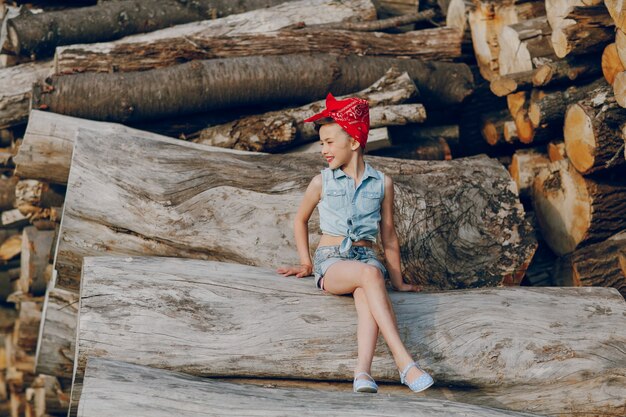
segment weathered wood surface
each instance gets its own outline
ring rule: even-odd
[[[209,145],[251,151],[280,152],[287,148],[314,141],[319,137],[313,124],[302,122],[311,115],[320,112],[325,106],[325,101],[321,100],[302,106],[243,117],[231,122],[208,127],[190,136],[193,142]],[[408,100],[417,98],[419,93],[415,85],[408,75],[391,68],[385,75],[366,89],[350,95],[368,100],[370,108],[370,128],[374,129],[393,124],[404,124],[410,122],[423,122],[426,118],[426,113],[422,104],[413,104],[405,118],[402,114],[386,112],[384,107],[393,107]],[[346,98],[341,96],[336,99]]]
[[[538,173],[548,165],[550,161],[544,152],[536,148],[522,149],[518,150],[513,154],[511,163],[509,166],[509,171],[518,188],[520,196],[529,197],[532,193],[532,185]]]
[[[376,9],[370,0],[351,0],[339,2],[331,0],[304,0],[287,2],[270,7],[227,16],[218,19],[208,20],[181,25],[144,34],[125,37],[116,41],[91,44],[79,44],[57,47],[55,55],[55,73],[70,73],[74,71],[136,71],[177,64],[183,60],[198,59],[211,53],[202,43],[217,38],[223,41],[247,34],[257,34],[274,31],[298,24],[310,25],[351,20],[369,21],[376,18]]]
[[[540,172],[533,186],[533,204],[543,237],[553,251],[558,255],[565,255],[583,246],[599,242],[626,228],[626,186],[620,178],[606,179],[594,179],[582,176],[566,158],[550,164],[546,170]]]
[[[174,140],[142,138],[80,129],[76,140],[55,265],[59,274],[57,287],[78,289],[82,257],[104,253],[179,256],[269,266],[298,261],[291,224],[302,194],[309,182],[325,165],[319,155],[293,154],[289,156],[251,153],[246,155],[216,152],[201,145]],[[406,280],[437,288],[460,288],[500,284],[507,275],[522,274],[534,252],[536,243],[509,175],[498,161],[481,156],[449,161],[414,161],[368,157],[374,166],[393,177],[396,183],[396,227],[401,240],[401,256]],[[320,236],[316,211],[310,224],[311,249],[316,246]],[[139,161],[149,161],[149,169]]]
[[[260,56],[199,60],[165,68],[126,73],[87,73],[51,77],[33,86],[32,108],[46,108],[54,112],[97,120],[130,122],[244,106],[265,105],[294,105],[321,99],[330,91],[337,95],[347,94],[367,87],[384,75],[388,68],[395,66],[401,71],[408,72],[420,91],[425,106],[440,107],[462,102],[473,90],[473,77],[467,64],[381,57],[355,56],[340,57],[327,54],[291,54],[280,56]]]
[[[18,125],[26,122],[28,118],[28,114],[31,97],[31,91],[33,83],[52,74],[53,70],[53,65],[52,61],[40,61],[36,62],[23,64],[13,67],[0,69],[0,129]]]
[[[127,417],[168,417],[174,415],[181,417],[214,416],[317,416],[326,414],[336,416],[437,416],[448,417],[478,415],[487,417],[530,416],[535,414],[521,413],[407,395],[379,396],[355,396],[342,392],[321,392],[315,389],[262,387],[248,384],[239,384],[195,377],[183,373],[161,370],[117,361],[95,358],[88,361],[83,392],[78,409],[78,417],[117,417],[122,414]]]
[[[87,43],[120,38],[129,34],[147,32],[178,24],[207,19],[220,15],[225,15],[275,5],[289,0],[247,0],[239,1],[235,4],[228,0],[196,0],[192,3],[182,2],[174,0],[128,0],[109,2],[99,5],[88,7],[46,12],[38,14],[27,13],[7,22],[9,37],[13,51],[18,54],[44,56],[53,55],[55,46],[79,43]]]
[[[149,138],[163,138],[163,136],[125,126],[120,124],[101,122],[77,118],[36,110],[32,110],[28,119],[28,123],[22,144],[14,160],[16,164],[16,175],[22,178],[31,178],[53,183],[66,184],[69,173],[74,140],[79,127],[89,128],[111,133],[116,132],[121,135],[138,136]],[[240,153],[239,151],[218,148],[222,151]]]
[[[79,296],[74,292],[56,288],[52,284],[45,296],[41,319],[42,323],[39,330],[35,355],[36,372],[56,376],[65,379],[71,379],[75,352],[75,335]]]
[[[351,298],[325,295],[315,289],[309,279],[284,278],[271,269],[205,261],[171,258],[96,257],[85,259],[80,303],[75,383],[82,381],[87,357],[103,357],[203,376],[294,377],[325,380],[350,380],[356,355],[356,316]],[[434,376],[439,384],[460,389],[471,385],[476,391],[496,392],[503,386],[535,387],[533,406],[536,412],[557,402],[565,413],[573,411],[613,415],[623,407],[626,394],[626,354],[620,347],[626,340],[626,328],[623,324],[626,305],[621,295],[613,288],[494,288],[416,294],[392,293],[391,297],[405,344]],[[398,375],[390,354],[381,338],[372,369],[379,381],[398,381]],[[542,400],[545,387],[562,386],[561,394]]]
[[[170,66],[197,59],[209,59],[239,57],[258,55],[261,50],[264,56],[310,53],[330,53],[344,55],[358,54],[357,55],[418,58],[428,60],[451,61],[462,56],[462,35],[454,29],[443,27],[395,34],[380,32],[360,32],[336,29],[285,29],[278,31],[259,33],[249,33],[215,37],[189,37],[165,44],[149,45],[134,43],[118,49],[112,54],[92,53],[87,49],[90,45],[85,45],[85,49],[78,49],[74,46],[67,48],[63,56],[58,56],[56,62],[56,73],[69,73],[74,70],[80,71],[117,72],[139,71]]]

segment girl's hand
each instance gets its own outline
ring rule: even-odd
[[[301,278],[312,275],[312,269],[313,269],[312,265],[300,265],[296,266],[291,266],[278,268],[276,271],[286,277],[292,275],[296,275],[297,278]]]
[[[419,292],[422,290],[421,286],[412,284],[408,284],[403,282],[399,287],[393,287],[395,291],[402,292]]]

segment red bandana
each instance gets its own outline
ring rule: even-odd
[[[332,94],[328,93],[326,100],[326,109],[319,113],[304,120],[304,122],[311,122],[324,117],[330,117],[338,124],[364,148],[367,142],[370,122],[369,119],[369,108],[368,101],[360,98],[349,98],[342,100],[336,100]]]

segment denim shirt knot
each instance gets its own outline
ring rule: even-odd
[[[321,171],[323,181],[321,199],[318,205],[320,220],[320,226],[322,233],[335,236],[343,236],[344,238],[340,245],[340,251],[343,255],[348,252],[352,246],[352,242],[360,240],[368,240],[376,242],[379,230],[379,225],[381,218],[381,206],[384,195],[384,174],[365,163],[365,170],[360,184],[355,188],[355,180],[347,175],[339,168],[332,170],[328,168]]]

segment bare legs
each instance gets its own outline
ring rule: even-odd
[[[402,369],[413,360],[401,339],[398,330],[395,314],[387,292],[382,274],[378,268],[358,261],[340,261],[328,268],[324,277],[324,289],[330,293],[339,295],[353,293],[358,316],[358,327],[357,331],[358,345],[358,357],[357,372],[364,371],[369,373],[374,352],[378,330],[379,328],[390,349],[398,368]],[[407,380],[411,381],[419,377],[424,372],[412,366],[407,375]]]

